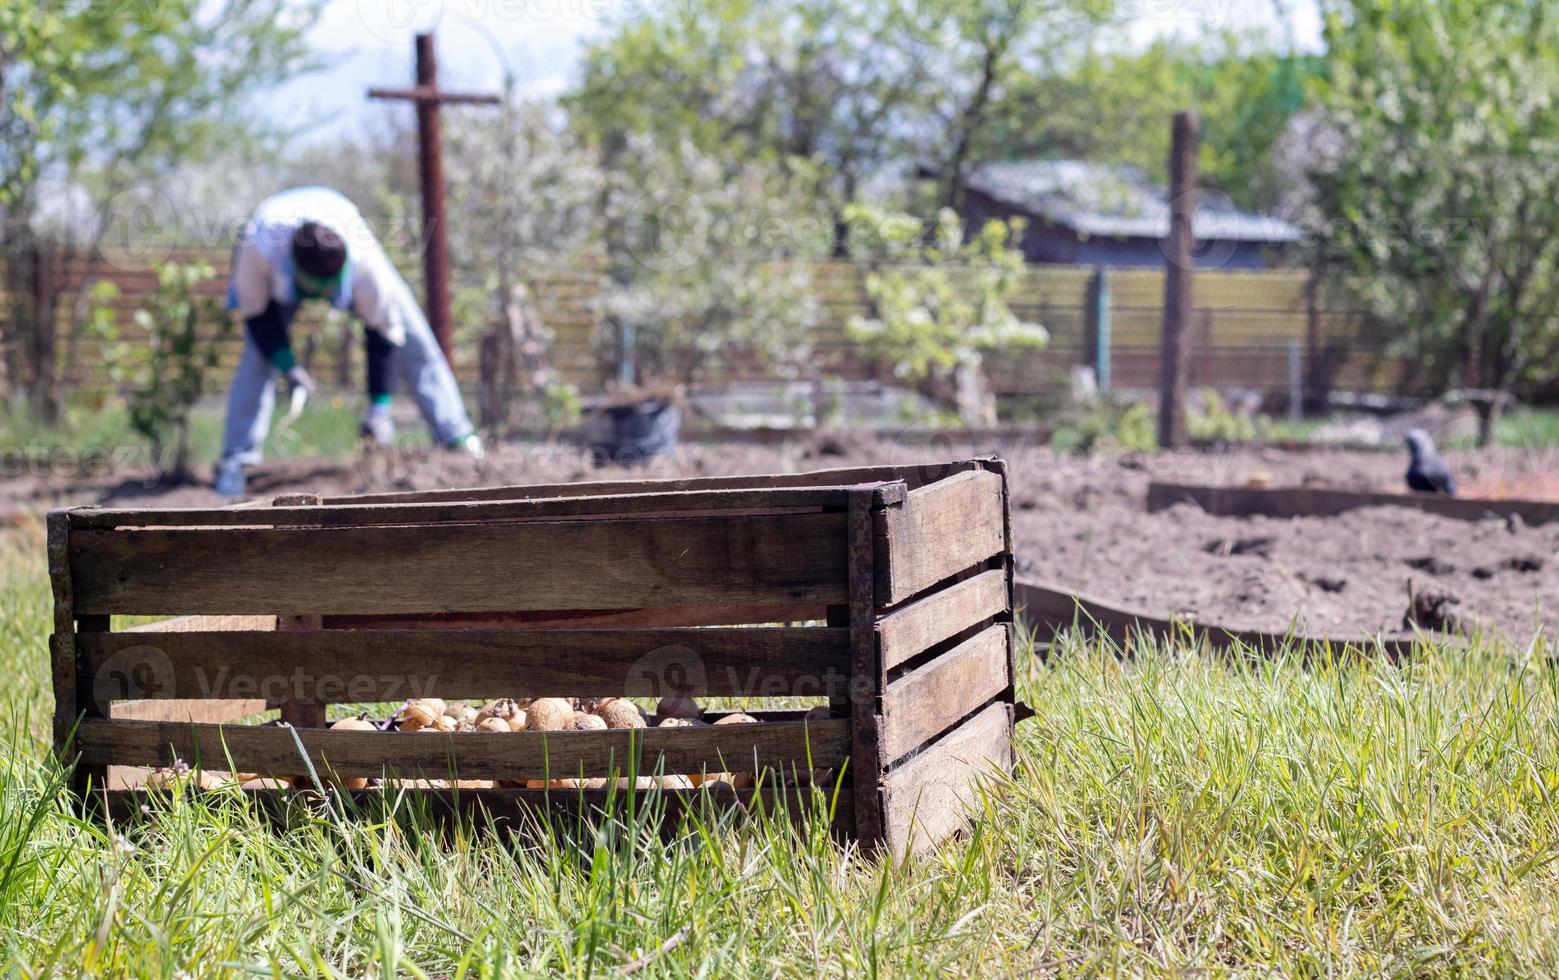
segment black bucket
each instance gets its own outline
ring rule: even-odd
[[[637,403],[604,408],[591,425],[591,450],[597,465],[615,464],[631,466],[673,451],[677,448],[682,414],[677,404],[668,400],[655,399]]]

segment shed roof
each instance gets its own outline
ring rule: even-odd
[[[1107,166],[1072,160],[1036,160],[980,164],[971,175],[967,186],[995,200],[1033,216],[1089,236],[1163,239],[1170,233],[1170,212],[1166,188],[1152,183],[1136,168]],[[1241,211],[1219,195],[1200,194],[1195,228],[1198,238],[1278,244],[1297,241],[1302,236],[1299,227],[1274,217]]]

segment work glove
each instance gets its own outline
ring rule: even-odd
[[[285,375],[293,389],[303,389],[311,398],[316,390],[316,384],[307,371],[300,365],[294,365]]]

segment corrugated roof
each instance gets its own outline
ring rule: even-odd
[[[1136,168],[1103,166],[1080,161],[991,162],[976,167],[967,186],[1013,208],[1088,236],[1164,239],[1169,234],[1170,218],[1167,189],[1149,182]],[[1280,244],[1297,241],[1302,235],[1296,226],[1277,218],[1240,211],[1220,195],[1200,193],[1195,227],[1198,238]]]

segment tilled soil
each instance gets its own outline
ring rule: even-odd
[[[1524,644],[1541,630],[1551,640],[1559,628],[1559,523],[1534,528],[1507,521],[1464,522],[1399,507],[1368,508],[1332,518],[1221,518],[1185,504],[1151,515],[1143,504],[1151,479],[1234,486],[1255,478],[1276,486],[1301,485],[1380,490],[1400,490],[1405,456],[1391,452],[1245,450],[1211,453],[1065,455],[1011,441],[998,445],[966,438],[914,443],[843,434],[767,446],[732,444],[691,445],[630,475],[649,478],[790,471],[891,462],[921,462],[999,451],[1009,461],[1019,573],[1155,615],[1194,614],[1199,621],[1237,628],[1347,636],[1374,633],[1401,635],[1410,594],[1441,594],[1457,601],[1443,606],[1468,627],[1484,627]],[[281,460],[255,471],[249,491],[256,497],[303,491],[336,493],[626,478],[628,471],[594,468],[579,450],[555,446],[510,446],[481,465],[451,453],[411,453],[386,461]],[[204,487],[159,488],[137,472],[55,472],[0,479],[0,511],[36,510],[65,503],[119,506],[211,506],[222,502]],[[1559,486],[1559,450],[1503,450],[1448,455],[1467,496]]]

